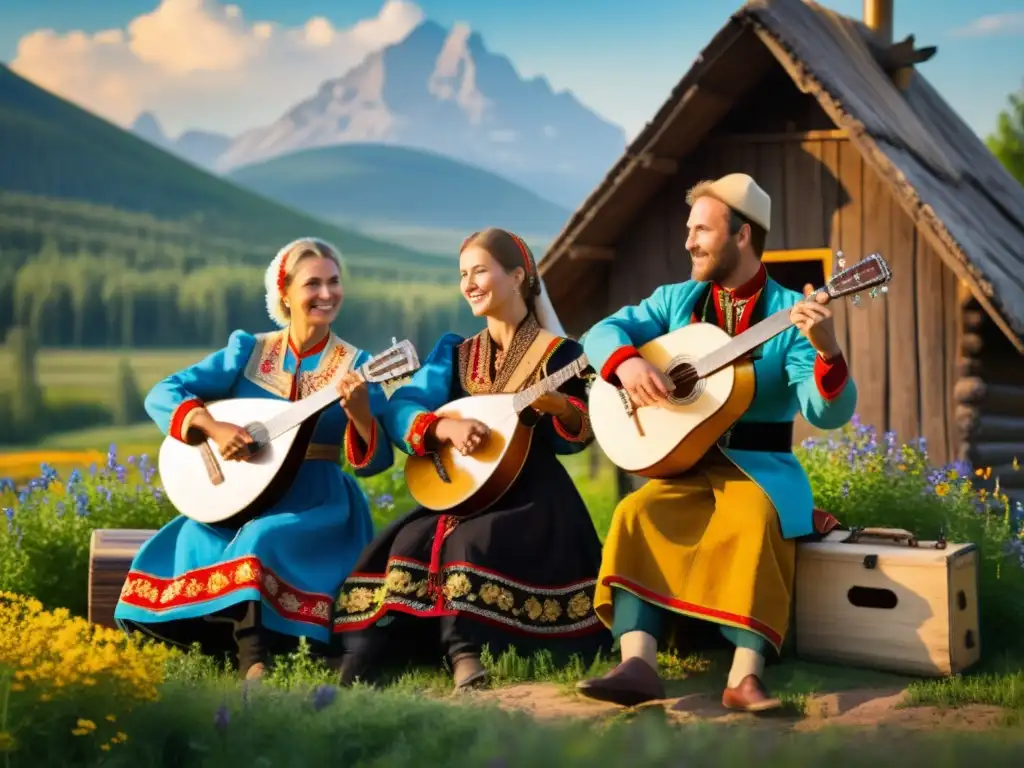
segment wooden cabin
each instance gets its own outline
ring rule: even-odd
[[[866,0],[864,20],[845,17],[812,2],[797,0],[751,0],[737,11],[702,52],[662,106],[549,247],[539,266],[554,305],[569,333],[579,336],[599,318],[649,295],[657,285],[687,280],[690,268],[686,249],[687,191],[695,182],[737,171],[751,174],[772,197],[772,223],[764,259],[773,278],[793,288],[823,283],[833,271],[835,251],[844,251],[847,267],[874,251],[884,255],[895,274],[886,296],[836,304],[837,326],[859,389],[859,416],[880,431],[894,430],[902,441],[924,436],[934,462],[965,458],[976,466],[991,466],[1005,488],[1024,496],[1024,473],[1010,469],[1015,457],[1024,455],[1024,191],[914,67],[936,51],[915,48],[913,37],[892,43],[892,0]],[[812,429],[800,423],[798,441]]]

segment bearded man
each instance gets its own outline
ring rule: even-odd
[[[699,183],[690,191],[687,248],[693,260],[690,281],[660,287],[638,305],[625,307],[588,330],[583,344],[586,355],[605,381],[626,389],[636,406],[659,406],[675,387],[664,373],[640,357],[637,347],[692,322],[713,322],[734,336],[778,310],[791,307],[792,326],[764,344],[755,360],[756,396],[746,413],[696,467],[676,478],[650,481],[619,502],[606,540],[595,598],[595,611],[621,645],[621,663],[604,677],[581,682],[578,690],[590,697],[629,706],[666,697],[655,657],[670,617],[683,616],[714,623],[736,649],[721,703],[729,709],[760,712],[781,706],[762,683],[765,651],[779,652],[788,628],[796,558],[795,539],[813,532],[813,500],[808,478],[792,452],[794,418],[799,411],[813,427],[837,429],[852,419],[858,397],[835,333],[827,296],[806,285],[804,294],[786,289],[769,277],[761,260],[770,223],[770,198],[748,174],[731,174],[715,181]]]

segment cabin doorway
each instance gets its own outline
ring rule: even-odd
[[[833,272],[833,252],[829,249],[808,249],[802,250],[766,251],[761,259],[766,266],[769,276],[784,287],[802,293],[805,285],[809,283],[816,288],[821,288],[831,279]]]

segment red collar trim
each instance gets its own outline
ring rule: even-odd
[[[296,346],[290,334],[288,338],[288,344],[289,348],[298,361],[324,351],[330,337],[330,332],[323,337],[323,339],[304,352],[300,352]]]
[[[766,285],[767,277],[766,267],[762,263],[759,269],[755,276],[742,285],[731,291],[715,284],[716,296],[719,291],[724,292],[734,299],[744,300],[752,298]]]

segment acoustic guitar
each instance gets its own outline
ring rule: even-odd
[[[167,497],[180,514],[202,523],[238,527],[276,503],[291,484],[307,450],[318,416],[330,406],[340,407],[336,386],[348,369],[337,371],[331,382],[310,396],[296,402],[259,398],[233,398],[210,403],[205,406],[213,419],[242,426],[253,438],[249,457],[242,461],[221,459],[216,443],[209,439],[192,446],[169,436],[162,443],[158,459],[159,472]],[[356,371],[369,383],[382,383],[408,375],[420,367],[415,347],[406,339],[373,357]]]
[[[410,494],[419,504],[430,510],[461,514],[484,510],[500,499],[516,480],[526,460],[532,441],[533,430],[522,423],[520,414],[545,394],[552,392],[585,369],[588,363],[585,355],[580,355],[575,361],[530,387],[516,393],[484,394],[464,397],[443,406],[434,412],[442,418],[479,420],[489,428],[489,435],[473,453],[464,455],[447,443],[433,453],[422,456],[410,456],[405,463],[405,481]]]
[[[657,405],[636,407],[626,390],[598,378],[591,385],[588,407],[595,439],[608,458],[622,470],[647,478],[673,477],[693,467],[718,442],[748,409],[755,395],[755,372],[748,353],[790,327],[791,307],[777,312],[734,337],[712,323],[695,322],[659,337],[638,348],[642,358],[667,374],[674,386],[666,401]],[[892,273],[882,256],[874,254],[834,276],[818,293],[825,291],[832,300],[870,289],[874,299],[878,287],[890,282]]]

